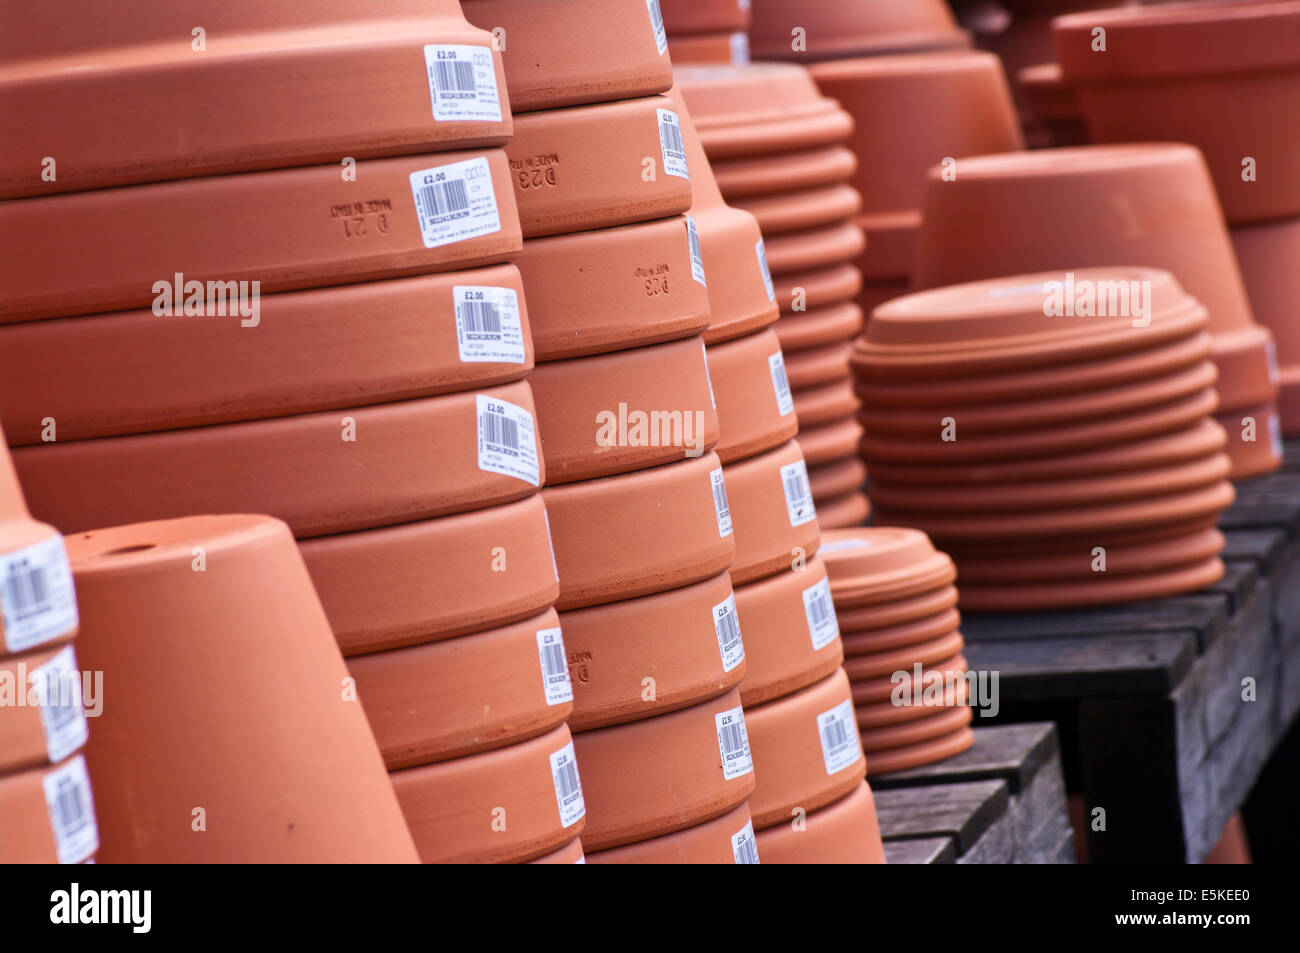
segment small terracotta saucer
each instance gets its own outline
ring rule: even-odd
[[[842,144],[799,152],[719,160],[713,163],[713,170],[722,193],[731,201],[754,196],[780,194],[817,188],[848,182],[857,167],[857,156]]]
[[[82,699],[72,683],[80,687],[82,681],[73,646],[42,647],[25,655],[0,657],[0,684],[5,686],[6,703],[0,707],[0,775],[60,762],[83,747],[88,736],[87,719],[79,709]]]
[[[579,732],[663,714],[703,702],[737,687],[749,669],[749,650],[737,622],[738,614],[728,574],[722,573],[704,581],[652,595],[563,612],[560,616],[574,693],[573,713],[568,717],[571,729]]]
[[[809,479],[815,501],[819,499],[835,499],[845,495],[860,491],[865,484],[867,476],[867,468],[858,458],[855,457],[829,463],[809,470]]]
[[[1226,451],[1232,461],[1232,480],[1237,481],[1274,472],[1281,466],[1283,455],[1280,422],[1276,405],[1270,404],[1239,409],[1229,412],[1221,410],[1214,417],[1222,425],[1228,436]],[[1254,428],[1248,428],[1246,424],[1247,417],[1254,421]],[[1244,439],[1249,431],[1253,430],[1254,440]]]
[[[942,698],[918,700],[908,704],[896,705],[891,701],[860,705],[855,708],[856,717],[860,732],[874,732],[896,727],[915,727],[920,732],[935,731],[936,724],[930,723],[923,727],[915,723],[942,715],[951,715],[954,710],[967,704],[968,684],[965,680],[954,680],[950,691],[948,686],[944,686]],[[890,738],[885,733],[876,737]]]
[[[823,269],[855,260],[866,248],[866,239],[861,229],[850,221],[818,229],[777,235],[766,241],[767,260],[773,275],[784,275],[789,273]]]
[[[918,663],[925,667],[935,666],[959,653],[964,645],[961,634],[955,631],[926,642],[913,644],[890,650],[864,655],[846,656],[843,664],[846,672],[854,682],[891,675],[897,671],[911,672],[914,664]]]
[[[775,698],[793,693],[829,675],[839,667],[842,659],[834,608],[823,562],[814,556],[801,571],[789,570],[738,588],[735,593],[741,628],[745,641],[748,672],[741,686],[741,701],[747,706],[759,705]]]
[[[580,838],[576,838],[570,842],[552,853],[544,855],[527,862],[531,864],[551,864],[558,865],[587,863]]]
[[[918,619],[875,628],[868,630],[843,630],[842,637],[846,655],[867,655],[899,648],[909,645],[931,641],[957,631],[960,624],[960,615],[956,608],[948,608],[937,613]]]
[[[793,311],[795,303],[810,311],[853,300],[862,289],[862,278],[860,270],[852,264],[847,263],[805,272],[794,272],[774,277],[774,291],[782,313],[798,319],[802,313]],[[864,311],[864,316],[870,312]]]
[[[828,530],[823,541],[823,554],[837,605],[850,606],[872,605],[926,592],[953,582],[953,562],[943,553],[937,551],[925,534],[914,529],[886,527]]]
[[[871,512],[871,503],[865,493],[857,492],[818,501],[820,524],[829,529],[857,527],[863,525]]]
[[[524,237],[533,237],[573,232],[662,218],[688,211],[691,203],[691,186],[687,158],[682,147],[680,118],[666,96],[651,97],[527,113],[516,117],[514,134],[506,148]],[[646,168],[654,168],[653,178],[646,174]]]
[[[735,543],[725,497],[714,490],[723,480],[718,457],[710,451],[701,457],[651,469],[544,489],[562,591],[555,607],[562,610],[632,598],[686,585],[715,575],[729,567],[735,555]]]
[[[89,780],[83,757],[78,753],[58,766],[47,766],[0,775],[0,815],[5,818],[6,836],[0,843],[0,864],[74,864],[84,862],[95,854],[99,845]],[[51,788],[57,790],[58,778],[65,778],[68,802],[83,810],[83,814],[73,814],[66,832],[59,827],[59,802],[51,803],[46,789],[47,778]],[[78,823],[89,813],[89,823]],[[59,832],[64,834],[62,847],[59,841]]]
[[[791,822],[768,827],[757,833],[758,851],[766,864],[885,864],[885,859],[874,801],[869,787],[865,781],[848,795],[806,816],[802,827],[796,829]]]
[[[422,863],[501,863],[522,862],[547,855],[582,834],[584,826],[584,792],[574,766],[574,746],[567,726],[562,724],[547,733],[513,745],[446,761],[394,771],[389,775]]]
[[[578,734],[574,742],[583,776],[589,818],[583,836],[585,847],[593,852],[668,834],[730,812],[754,792],[755,776],[737,690],[733,690],[720,698],[664,715]]]
[[[782,352],[776,334],[769,329],[707,348],[707,357],[722,437],[716,449],[719,457],[725,463],[747,458],[785,443],[797,433],[798,425]]]
[[[906,676],[896,681],[892,674],[852,680],[853,694],[855,705],[873,704],[893,700],[896,690],[909,686],[913,678],[914,669],[910,666],[904,670]],[[963,655],[959,654],[948,659],[929,665],[923,666],[923,681],[941,675],[955,678],[964,674],[968,669],[968,664]],[[923,690],[924,684],[917,687],[917,691]]]
[[[790,569],[797,557],[805,560],[817,551],[820,539],[816,509],[807,477],[807,469],[797,442],[791,440],[773,450],[724,466],[726,490],[736,537],[736,556],[729,570],[733,585],[740,586],[757,579]]]
[[[847,417],[843,419],[816,426],[800,429],[798,440],[808,466],[815,466],[835,462],[855,456],[863,435],[862,427],[854,417]]]
[[[1197,591],[1215,583],[1224,575],[1224,565],[1219,558],[1213,557],[1194,564],[1146,574],[1118,575],[1097,573],[1093,578],[1075,581],[1054,581],[1036,584],[1017,581],[1002,585],[963,584],[961,598],[962,608],[972,611],[1029,611],[1062,608],[1074,609],[1153,599]]]
[[[769,238],[775,235],[831,226],[849,219],[856,214],[862,204],[861,196],[855,188],[845,183],[798,191],[730,200],[735,206],[753,214],[758,221],[764,235]]]
[[[850,342],[861,330],[864,324],[864,316],[860,308],[850,300],[803,312],[786,312],[774,327],[785,353],[820,348],[841,342]]]
[[[922,766],[944,760],[970,749],[974,741],[974,732],[968,727],[964,727],[950,734],[911,745],[871,753],[867,775],[877,776]]]
[[[957,590],[952,584],[946,584],[925,592],[893,601],[858,607],[838,606],[837,613],[843,633],[855,635],[877,629],[900,625],[941,613],[957,605]]]
[[[793,352],[786,357],[787,372],[791,387],[803,390],[820,387],[840,381],[850,381],[849,361],[853,348],[852,341],[845,340],[820,347]]]
[[[868,753],[913,745],[946,735],[970,724],[973,710],[965,706],[958,706],[900,723],[860,731],[864,750]]]
[[[730,864],[748,862],[748,847],[755,843],[752,822],[747,803],[741,805],[714,819],[665,835],[588,854],[588,863],[597,864]]]

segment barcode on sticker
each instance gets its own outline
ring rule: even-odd
[[[793,463],[781,467],[780,472],[783,485],[790,525],[795,528],[816,518],[816,512],[804,460],[799,460]]]
[[[78,626],[79,620],[72,579],[63,538],[56,534],[45,540],[0,556],[0,612],[4,616],[3,644],[10,653],[21,652],[66,634]]]
[[[853,703],[851,699],[817,716],[817,722],[827,774],[833,775],[856,762],[862,755],[857,728]]]
[[[99,848],[99,839],[89,779],[83,755],[78,756],[46,774],[42,779],[45,798],[60,864],[79,864]]]
[[[785,367],[782,352],[778,351],[770,356],[768,360],[771,378],[780,415],[784,416],[793,412],[794,406],[791,390],[789,385]]]
[[[701,340],[701,352],[704,363],[704,368],[707,382],[709,389],[712,408],[716,413],[717,407],[716,402],[716,398],[711,379],[711,372],[709,366],[707,348]]]
[[[752,820],[731,837],[734,858],[736,864],[760,864]]]
[[[548,706],[572,701],[574,697],[571,684],[561,629],[556,627],[537,631],[536,635],[541,665],[545,695]]]
[[[424,52],[434,118],[438,121],[502,121],[502,111],[492,50],[487,47],[467,45],[425,45]]]
[[[662,157],[665,173],[690,179],[685,151],[680,120],[676,113],[668,109],[658,108],[657,113]]]
[[[34,670],[29,676],[37,696],[49,759],[53,764],[61,761],[83,746],[87,740],[88,732],[83,702],[81,681],[73,649],[69,645],[43,665]]]
[[[540,484],[540,469],[535,434],[535,423],[530,412],[509,402],[479,394],[477,401],[478,466],[482,470],[518,478],[536,486]]]
[[[566,828],[575,823],[585,815],[585,804],[578,772],[573,743],[569,742],[566,746],[550,755],[550,761],[553,779],[562,826]]]
[[[824,578],[802,592],[809,632],[814,650],[818,651],[830,644],[839,637],[840,633],[828,578]]]
[[[501,223],[487,157],[481,157],[410,173],[409,179],[424,247],[432,248],[500,231]]]
[[[658,52],[661,56],[666,52],[668,47],[664,22],[658,0],[646,0],[648,10]]]
[[[723,469],[719,467],[710,472],[710,478],[720,538],[731,534],[733,530],[731,517],[723,473]]]
[[[751,773],[753,766],[742,708],[738,706],[732,709],[718,713],[715,717],[716,728],[722,761],[722,767],[725,781]]]
[[[697,225],[691,215],[686,215],[688,240],[692,277],[699,283],[707,287],[707,283],[702,259],[702,255]]]
[[[746,657],[737,612],[734,593],[712,609],[716,635],[723,664],[724,671],[730,672]]]
[[[549,512],[544,511],[544,517],[546,526],[548,545],[550,553],[552,566],[557,584],[559,580],[558,565],[554,549],[553,538],[549,521]]]
[[[761,238],[756,244],[756,253],[761,275],[769,301],[775,301],[775,290],[765,251],[765,243]]]
[[[453,286],[453,299],[460,360],[464,362],[495,362],[524,364],[526,359],[524,339],[518,295],[514,289],[482,286],[458,286]]]

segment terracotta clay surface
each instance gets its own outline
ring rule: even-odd
[[[829,675],[838,668],[843,657],[825,568],[820,558],[812,557],[801,571],[790,570],[740,587],[735,592],[736,604],[745,641],[748,672],[741,686],[741,699],[746,706],[758,705],[801,689]]]
[[[1214,416],[1228,434],[1228,451],[1233,463],[1232,480],[1241,480],[1264,475],[1278,470],[1283,454],[1280,419],[1276,406],[1269,404],[1241,408],[1231,412],[1221,410]]]
[[[1300,217],[1257,225],[1235,227],[1230,231],[1233,244],[1255,317],[1272,332],[1276,341],[1280,383],[1279,404],[1282,432],[1289,436],[1300,434],[1300,336],[1293,320],[1293,304],[1300,292],[1297,275],[1291,264],[1300,258]]]
[[[951,583],[955,576],[951,558],[937,550],[922,531],[899,527],[872,527],[827,531],[823,541],[825,561],[836,603],[848,607],[874,605],[920,594]]]
[[[6,449],[0,440],[0,503],[4,509],[4,518],[0,523],[0,560],[7,583],[0,587],[0,659],[66,643],[76,635],[78,626],[77,600],[63,539],[54,527],[36,521],[29,516]]]
[[[578,778],[571,767],[574,762],[572,740],[567,726],[562,724],[545,734],[513,745],[452,760],[395,771],[389,776],[423,863],[505,863],[525,861],[548,855],[584,832],[583,788],[569,789]]]
[[[775,328],[783,350],[789,352],[820,348],[839,342],[852,340],[864,326],[864,316],[860,308],[851,301],[846,301],[802,312],[787,312]]]
[[[686,36],[670,36],[669,41],[669,51],[674,63],[711,64],[747,64],[750,60],[747,34],[738,31],[701,34]]]
[[[970,710],[966,709],[963,717],[953,713],[966,704],[969,694],[967,681],[954,681],[950,691],[947,686],[931,690],[939,692],[939,697],[911,700],[906,703],[895,705],[893,700],[856,706],[855,711],[860,732],[880,732],[866,737],[898,740],[912,737],[920,740],[943,732],[949,727],[948,723],[936,720],[938,715],[949,715],[953,723],[962,724],[970,722]],[[886,733],[884,729],[899,728],[898,733]],[[866,749],[864,739],[864,749],[869,753],[876,750],[888,750],[883,748]]]
[[[85,760],[79,753],[57,767],[44,767],[0,775],[0,815],[5,818],[6,837],[0,844],[0,864],[23,864],[82,863],[94,855],[99,843],[90,788],[85,782]],[[68,824],[63,849],[56,833],[57,807],[51,804],[46,788],[47,779],[58,797],[68,798],[67,804],[77,806],[70,814],[77,821]],[[59,777],[68,778],[61,784],[57,781]]]
[[[721,463],[712,451],[698,458],[638,472],[544,489],[562,591],[556,605],[561,610],[647,595],[705,579],[727,569],[735,556],[735,544],[729,515],[720,512],[714,486],[722,482]]]
[[[750,457],[788,441],[799,429],[779,341],[774,331],[767,330],[708,347],[707,356],[722,437],[717,448],[718,456],[726,463]]]
[[[774,278],[774,288],[777,300],[783,312],[788,315],[793,312],[796,302],[810,311],[854,299],[862,289],[862,275],[858,268],[851,264],[841,264],[825,269],[791,273]]]
[[[801,807],[810,813],[855,789],[865,776],[866,766],[856,734],[849,680],[841,669],[824,679],[798,692],[747,710],[747,718],[758,776],[757,785],[749,803],[756,830],[790,821],[792,808]]]
[[[757,834],[758,849],[764,864],[882,864],[886,863],[873,797],[865,780],[850,794],[806,817],[804,826],[796,831],[790,824],[779,824],[764,829]]]
[[[53,648],[44,647],[20,656],[0,658],[0,685],[4,686],[6,702],[0,709],[0,774],[51,764],[65,759],[83,746],[87,736],[87,719],[77,711],[84,705],[81,690],[83,683],[73,647],[58,646]]]
[[[781,194],[794,190],[814,189],[848,181],[857,167],[858,157],[847,147],[836,145],[801,152],[720,160],[713,163],[713,172],[724,195],[733,200],[754,196]]]
[[[723,573],[704,581],[652,595],[563,612],[560,617],[574,692],[573,712],[568,718],[572,730],[581,731],[641,719],[696,704],[735,688],[749,671],[749,651],[734,624],[740,604],[733,604],[730,576]],[[653,678],[653,696],[646,693],[646,678]]]
[[[1094,573],[1091,578],[1074,581],[1052,581],[1038,584],[1019,582],[1009,585],[962,584],[962,606],[972,611],[1029,611],[1059,608],[1080,608],[1159,598],[1202,589],[1220,580],[1224,573],[1224,563],[1217,556],[1184,566],[1148,573],[1122,576]]]
[[[679,216],[638,224],[526,240],[517,265],[523,277],[537,359],[543,361],[601,353],[692,336],[710,326],[709,290],[692,276],[690,246],[685,217]]]
[[[920,619],[864,630],[846,631],[841,635],[846,654],[859,655],[891,650],[913,644],[930,641],[956,631],[960,622],[960,615],[955,608],[949,608]]]
[[[974,741],[974,733],[968,726],[946,735],[914,744],[871,753],[868,776],[876,776],[938,762],[970,749]]]
[[[0,232],[27,236],[0,264],[0,323],[157,306],[171,321],[222,321],[219,316],[182,315],[186,299],[198,299],[198,281],[217,309],[236,294],[230,287],[208,294],[207,282],[248,282],[240,300],[252,321],[253,290],[263,294],[475,267],[513,259],[523,245],[504,151],[486,150],[363,160],[356,165],[354,182],[342,177],[338,165],[321,165],[106,189],[0,204]],[[436,214],[461,199],[455,181],[463,182],[469,215]]]
[[[546,732],[565,720],[571,710],[573,694],[569,683],[567,657],[556,614],[551,611],[489,631],[354,657],[347,664],[388,770],[450,759],[496,748]]]
[[[515,113],[638,97],[665,91],[672,83],[672,69],[665,47],[661,49],[648,5],[642,0],[550,0],[543,13],[529,0],[463,0],[464,17],[485,31],[501,30],[504,43],[503,57],[511,106]],[[599,35],[602,41],[592,44],[590,37]]]
[[[735,842],[738,837],[750,844],[753,840],[752,823],[747,803],[743,803],[734,809],[712,820],[662,836],[588,854],[588,864],[738,864],[739,850]]]
[[[1035,123],[1047,134],[1046,145],[1050,147],[1069,147],[1089,144],[1089,136],[1077,92],[1065,82],[1059,64],[1052,62],[1027,66],[1015,72],[1014,83],[1017,92]]]
[[[865,493],[858,492],[825,499],[819,502],[819,520],[822,526],[829,528],[857,527],[865,523],[871,512],[871,502]]]
[[[862,200],[856,189],[843,183],[824,187],[745,199],[730,199],[736,206],[754,215],[766,236],[827,226],[851,217],[859,211]]]
[[[928,641],[864,655],[846,655],[843,667],[850,678],[856,682],[889,676],[898,670],[912,671],[913,665],[919,663],[924,667],[937,666],[960,652],[964,644],[959,632],[954,631]]]
[[[734,585],[739,585],[789,569],[797,552],[806,558],[815,552],[819,543],[817,514],[807,477],[807,469],[796,441],[788,441],[774,450],[724,466],[726,488],[736,539],[736,557],[729,570]]]
[[[853,637],[861,632],[905,624],[943,612],[957,605],[957,590],[950,583],[913,596],[886,602],[857,607],[841,606],[836,609],[842,630],[842,641]]]
[[[867,472],[865,465],[855,457],[833,462],[809,469],[809,479],[813,494],[814,500],[835,498],[858,491],[865,483]]]
[[[765,242],[768,263],[773,275],[784,275],[788,273],[822,269],[855,260],[867,246],[863,230],[851,221],[802,232],[777,235]]]
[[[746,740],[741,755],[723,760],[723,735],[730,751],[732,728],[744,733],[738,692],[733,690],[719,699],[649,719],[577,734],[574,741],[583,776],[589,819],[583,835],[585,847],[593,852],[674,832],[721,815],[736,807],[754,792],[755,779]]]
[[[3,44],[4,75],[0,77],[0,107],[14,143],[0,162],[0,199],[169,179],[334,162],[346,155],[357,158],[502,144],[511,134],[511,116],[499,54],[492,53],[492,36],[467,25],[455,0],[397,0],[377,10],[341,2],[317,2],[309,11],[267,9],[256,3],[231,3],[204,15],[204,48],[196,51],[190,13],[172,4],[152,2],[135,7],[130,18],[115,17],[99,4],[77,0],[60,11],[79,23],[67,30],[49,10],[16,10],[7,34],[27,41]],[[436,52],[468,65],[475,96],[468,105],[448,95],[460,91],[453,76],[444,83],[435,72]],[[41,175],[46,156],[57,157],[57,176]]]
[[[948,6],[941,0],[884,0],[880,2],[846,4],[836,0],[817,0],[796,4],[781,0],[754,0],[751,34],[757,56],[767,59],[826,59],[857,55],[967,47],[971,44],[968,34],[958,27]],[[797,51],[792,48],[792,29],[802,27],[806,32],[806,47]]]
[[[901,670],[902,677],[894,679],[894,671],[887,675],[852,678],[852,689],[855,705],[870,705],[892,700],[896,689],[903,687],[912,687],[914,669],[910,666]],[[933,684],[935,679],[946,679],[964,676],[969,667],[966,660],[960,653],[947,659],[922,666],[922,682],[914,687],[916,692],[923,692],[926,683]]]
[[[672,36],[687,35],[701,33],[746,31],[750,24],[750,0],[658,0],[667,32]]]
[[[816,348],[812,348],[792,353],[786,357],[787,373],[792,388],[801,389],[814,388],[849,379],[849,361],[853,348],[851,341],[846,340]]]
[[[580,838],[575,838],[574,840],[553,852],[527,862],[531,864],[574,864],[587,863]]]
[[[794,391],[796,413],[802,427],[815,427],[841,420],[854,414],[862,405],[855,395],[850,380],[845,380]],[[845,491],[856,488],[850,485]]]
[[[139,433],[359,406],[495,385],[523,378],[532,367],[533,351],[523,287],[515,267],[504,266],[287,293],[262,297],[257,327],[242,325],[242,317],[158,316],[148,309],[95,316],[0,325],[0,409],[10,441],[18,445],[41,443],[44,418],[54,417],[59,441]]]
[[[406,522],[506,502],[531,494],[543,476],[539,459],[537,481],[522,463],[535,439],[528,426],[518,425],[520,456],[509,458],[517,476],[480,467],[480,460],[499,461],[505,453],[482,457],[478,432],[502,418],[485,407],[505,407],[517,424],[535,419],[528,383],[520,382],[494,389],[353,409],[144,435],[96,439],[18,448],[13,461],[30,492],[31,508],[69,534],[101,525],[212,512],[267,512],[288,522],[297,536],[306,537]]]
[[[815,466],[829,463],[847,458],[853,455],[863,433],[861,425],[852,417],[802,429],[797,438],[808,466]]]
[[[881,727],[860,729],[860,734],[864,750],[870,754],[881,751],[922,743],[951,733],[969,725],[972,719],[971,708],[962,706],[944,709],[919,718]]]
[[[198,516],[81,533],[67,539],[83,619],[76,652],[84,670],[104,672],[104,682],[122,692],[96,719],[86,756],[94,786],[103,862],[411,862],[416,856],[362,708],[346,702],[347,672],[288,527],[266,516]],[[202,805],[214,822],[203,837],[194,836],[188,823],[165,824],[158,818],[190,818],[194,805]]]

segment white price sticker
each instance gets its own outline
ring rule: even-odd
[[[794,405],[792,395],[787,376],[782,352],[778,351],[768,358],[770,374],[780,416],[785,416],[794,411]]]
[[[830,644],[839,637],[840,632],[828,578],[824,577],[814,585],[804,590],[802,594],[809,631],[814,650],[818,651]]]
[[[671,175],[690,179],[680,119],[675,112],[658,107],[657,112],[662,158],[665,172]]]
[[[533,416],[528,411],[511,403],[479,393],[477,401],[478,466],[481,470],[511,476],[537,486],[540,482],[540,470]]]
[[[38,699],[49,759],[53,764],[62,761],[85,744],[88,736],[88,730],[83,701],[81,678],[72,646],[67,646],[51,659],[28,675]]]
[[[822,746],[825,766],[828,775],[833,775],[858,761],[862,754],[857,728],[853,703],[851,699],[817,716],[817,724]]]
[[[686,215],[688,238],[688,244],[690,257],[692,277],[699,283],[707,287],[707,283],[703,263],[698,228],[694,220],[690,215]]]
[[[574,697],[571,684],[561,628],[555,627],[536,631],[536,635],[542,672],[545,697],[548,706],[570,702]]]
[[[524,337],[518,295],[514,289],[497,287],[457,285],[453,287],[453,299],[460,361],[465,362],[490,362],[523,364],[526,358]]]
[[[765,251],[765,243],[761,238],[756,244],[756,253],[761,275],[769,301],[775,301],[775,291],[773,282]]]
[[[485,121],[500,122],[503,118],[492,50],[487,47],[468,45],[425,45],[424,54],[434,117],[435,121]]]
[[[709,367],[707,349],[702,340],[701,343],[701,351],[704,362],[704,366],[706,377],[706,381],[709,388],[712,408],[716,412],[717,408],[715,392],[712,383],[711,376],[711,372]]]
[[[725,780],[731,780],[749,773],[754,769],[741,705],[716,714],[715,720],[724,777]]]
[[[751,820],[731,838],[734,859],[736,864],[760,864],[756,844],[756,840]]]
[[[3,644],[9,653],[21,652],[59,637],[75,629],[79,622],[72,577],[62,536],[55,535],[45,540],[0,556],[0,608],[4,621]]]
[[[572,742],[550,755],[550,763],[562,827],[569,827],[585,816],[585,804],[577,768],[574,746]]]
[[[816,512],[808,478],[805,461],[800,460],[779,468],[783,485],[789,522],[793,528],[807,523],[816,518]]]
[[[668,49],[665,26],[658,0],[646,0],[650,20],[656,43],[658,53],[661,57]]]
[[[714,607],[712,611],[715,630],[724,670],[729,673],[746,658],[737,612],[734,593],[725,600]]]
[[[501,225],[489,164],[486,156],[413,172],[409,177],[423,243],[426,248],[433,248],[500,231]]]
[[[46,774],[42,779],[47,808],[60,864],[75,864],[83,861],[99,848],[99,839],[89,778],[83,756],[79,755]]]
[[[733,528],[725,484],[723,470],[720,466],[710,472],[710,478],[720,538],[725,537],[733,533]]]

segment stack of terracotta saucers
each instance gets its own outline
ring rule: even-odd
[[[1228,433],[1234,480],[1270,472],[1280,465],[1281,447],[1277,410],[1277,364],[1271,332],[1255,322],[1209,174],[1199,151],[1189,145],[1151,143],[1041,150],[1025,153],[973,157],[962,161],[957,179],[949,180],[938,167],[931,169],[916,251],[915,287],[922,289],[1013,274],[1129,263],[1166,269],[1208,309],[1213,359],[1218,368],[1219,420]]]
[[[971,42],[969,34],[958,26],[944,0],[876,0],[847,3],[842,0],[753,0],[752,23],[750,29],[751,44],[756,58],[810,62],[841,57],[968,48]]]
[[[931,763],[968,749],[973,742],[967,675],[954,582],[957,572],[950,557],[935,550],[924,533],[911,529],[882,527],[827,531],[822,553],[843,632],[844,668],[852,682],[853,700],[870,776]]]
[[[750,22],[750,0],[646,0],[651,7],[658,5],[666,28],[670,53],[675,63],[722,63],[743,64],[749,61],[748,31]]]
[[[89,779],[81,751],[89,735],[83,703],[102,704],[92,681],[92,697],[83,697],[83,678],[71,641],[78,633],[78,610],[64,540],[56,530],[31,518],[6,449],[0,441],[0,695],[0,831],[0,863],[79,863],[93,857],[100,844]]]
[[[851,222],[861,199],[848,183],[855,161],[842,145],[853,123],[835,103],[818,93],[806,70],[793,65],[761,64],[747,67],[685,67],[676,72],[726,201],[755,215],[762,229],[766,260],[774,277],[774,294],[784,314],[774,330],[785,356],[780,367],[773,365],[783,414],[793,411],[800,421],[799,443],[808,466],[811,490],[824,526],[857,525],[866,518],[870,507],[862,490],[865,474],[852,449],[859,432],[853,416],[856,409],[847,364],[852,339],[862,327],[862,311],[852,302],[862,282],[852,262],[863,250],[862,232]],[[722,349],[710,348],[716,383],[721,391],[717,362],[723,359]]]
[[[1257,318],[1276,335],[1281,367],[1281,415],[1283,432],[1300,434],[1300,337],[1294,317],[1294,303],[1300,292],[1300,270],[1295,267],[1300,241],[1300,130],[1290,118],[1300,113],[1300,1],[1171,3],[1129,10],[1107,10],[1055,20],[1055,48],[1066,80],[1076,87],[1091,136],[1099,142],[1167,140],[1192,143],[1203,151],[1227,220]],[[1089,54],[1090,29],[1106,29],[1108,52],[1103,56]]]
[[[866,430],[861,449],[872,471],[878,522],[922,529],[958,564],[963,608],[978,610],[1071,608],[1162,596],[1200,589],[1221,577],[1223,538],[1213,525],[1233,497],[1226,434],[1212,418],[1217,402],[1206,307],[1184,291],[1169,272],[1132,266],[1031,274],[952,286],[902,297],[879,307],[854,354]]]

